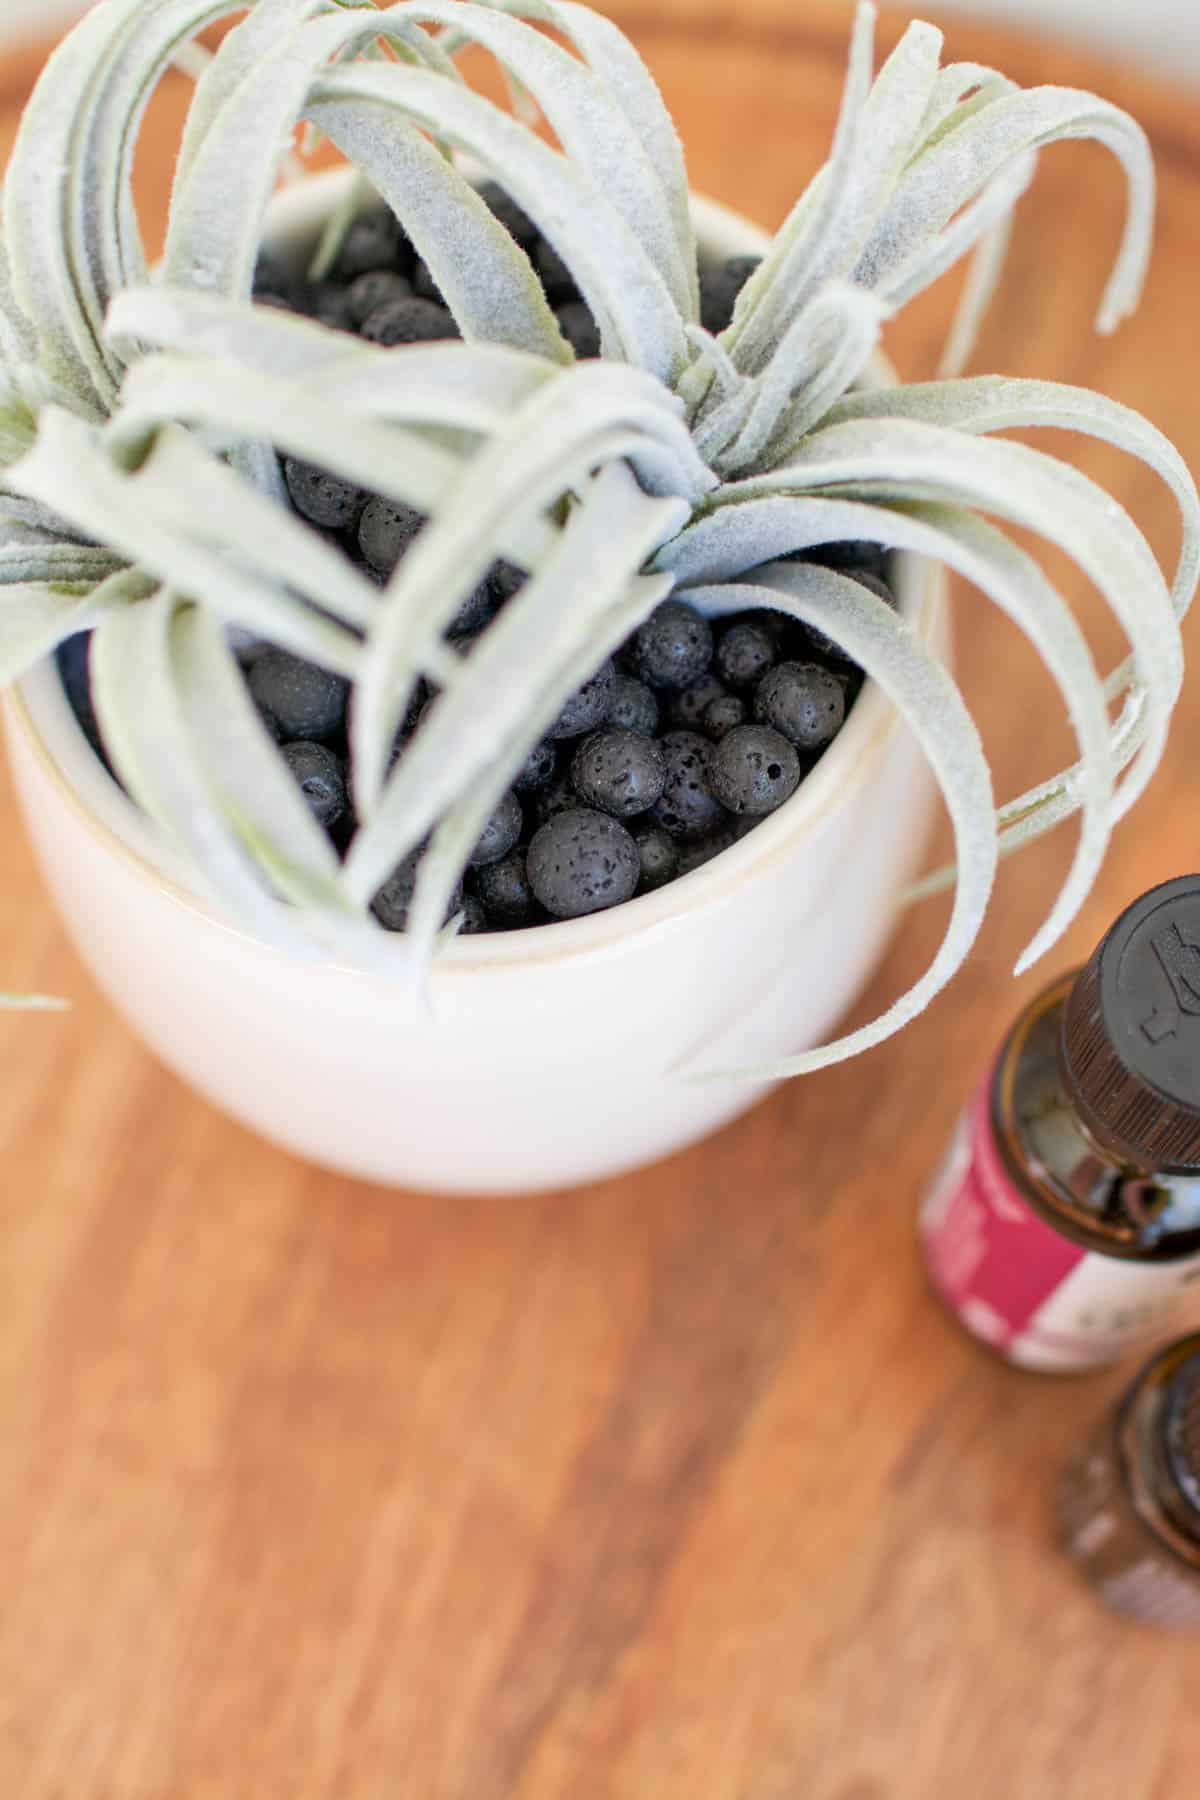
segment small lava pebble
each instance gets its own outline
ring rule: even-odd
[[[112,772],[103,744],[92,697],[90,674],[91,631],[72,635],[57,646],[56,659],[60,678],[69,703],[82,730],[93,751]]]
[[[612,701],[606,722],[615,728],[653,736],[657,730],[659,721],[659,706],[654,694],[645,684],[619,671],[615,678]]]
[[[732,625],[723,634],[716,650],[716,666],[722,678],[733,689],[753,688],[776,660],[776,645],[772,636],[755,624],[740,622]]]
[[[571,772],[575,789],[584,803],[619,818],[629,818],[649,810],[661,796],[666,778],[666,765],[663,750],[654,738],[632,731],[608,728],[586,738],[574,755]]]
[[[307,520],[326,529],[341,530],[353,527],[362,511],[366,496],[358,487],[297,458],[285,458],[284,469],[286,484],[295,509]]]
[[[327,830],[335,826],[345,814],[348,802],[345,769],[341,759],[323,745],[308,741],[296,741],[283,748],[283,758],[301,789],[315,819]]]
[[[354,314],[346,288],[332,282],[324,282],[317,285],[309,304],[309,309],[313,317],[332,328],[351,334],[357,330],[358,321]]]
[[[528,848],[527,863],[529,882],[537,901],[555,918],[564,919],[583,916],[621,904],[635,894],[641,873],[641,861],[634,839],[619,821],[603,813],[582,806],[563,813],[538,830]]]
[[[388,579],[425,522],[424,515],[408,506],[394,504],[380,497],[369,500],[358,526],[359,548],[366,562],[382,576]]]
[[[547,239],[541,238],[537,245],[534,260],[537,273],[548,298],[552,306],[559,307],[578,301],[580,296],[575,280],[570,270],[554,247]]]
[[[755,717],[760,722],[775,729],[796,746],[809,752],[821,749],[830,743],[840,730],[845,718],[845,691],[842,681],[829,670],[816,663],[786,662],[769,671],[757,689],[754,700]]]
[[[701,725],[704,734],[714,742],[719,742],[732,730],[746,722],[747,711],[745,701],[741,696],[728,694],[712,701],[703,714]]]
[[[341,736],[345,726],[349,691],[348,681],[273,645],[255,660],[246,675],[249,690],[262,716],[281,742],[304,740],[323,743]]]
[[[457,338],[460,334],[452,316],[446,309],[426,299],[414,297],[386,302],[367,317],[361,328],[362,338],[385,347],[391,347]]]
[[[611,705],[617,670],[610,659],[569,699],[547,736],[554,741],[580,736],[595,729],[604,722]]]
[[[407,274],[412,268],[415,253],[395,215],[385,208],[372,208],[355,219],[348,229],[335,263],[334,274],[341,282],[351,282],[363,274],[384,270]]]
[[[256,298],[291,296],[296,285],[294,276],[282,261],[269,251],[261,251],[257,260],[253,280],[253,293]]]
[[[488,932],[490,928],[487,911],[483,901],[477,894],[465,893],[461,904],[462,922],[459,935],[479,935]]]
[[[730,732],[713,751],[709,778],[713,792],[723,806],[736,815],[764,816],[774,811],[796,791],[801,778],[801,767],[796,750],[781,733],[765,725],[744,725]]]
[[[527,579],[525,572],[514,564],[501,560],[493,565],[489,575],[495,606],[499,609],[523,587]]]
[[[494,593],[489,580],[485,578],[463,600],[446,630],[449,636],[458,637],[475,634],[492,619],[495,608]]]
[[[521,247],[529,254],[535,249],[540,235],[537,225],[498,183],[489,180],[483,183],[477,192],[492,213]]]
[[[700,278],[701,322],[705,329],[715,334],[722,332],[731,322],[736,301],[742,289],[762,259],[752,256],[730,259],[716,268],[703,271]]]
[[[675,840],[666,832],[657,826],[643,826],[634,833],[641,865],[639,890],[643,892],[653,891],[670,883],[677,876],[679,865],[679,850]]]
[[[801,560],[811,561],[825,567],[850,574],[864,572],[885,580],[888,570],[890,554],[885,545],[863,540],[849,540],[812,547],[801,553]]]
[[[480,868],[474,876],[475,885],[491,922],[497,926],[515,928],[533,923],[541,916],[539,905],[529,884],[525,849],[517,849],[499,862]]]
[[[599,328],[589,308],[581,301],[574,301],[558,309],[557,318],[561,331],[579,359],[589,359],[598,358],[602,352]]]
[[[568,769],[560,772],[548,783],[534,791],[531,796],[533,810],[537,826],[541,826],[566,811],[576,808],[580,804]]]
[[[684,602],[669,600],[660,604],[634,635],[634,656],[638,674],[654,687],[685,688],[707,671],[712,659],[713,641],[711,627],[703,616]]]
[[[519,792],[527,792],[544,788],[553,780],[557,770],[558,758],[555,745],[546,739],[533,747],[512,785]]]
[[[347,306],[351,317],[357,327],[361,328],[372,313],[387,305],[413,297],[411,283],[405,276],[391,270],[377,269],[356,278],[346,291]]]
[[[521,802],[515,793],[509,792],[504,797],[489,818],[469,859],[469,866],[479,868],[499,861],[510,854],[520,839],[524,823]]]
[[[372,910],[381,924],[389,931],[401,932],[407,929],[408,917],[416,886],[420,863],[424,853],[424,845],[411,852],[402,860],[388,880],[378,891],[372,903]],[[452,895],[447,910],[447,922],[459,911],[463,900],[462,884],[458,883]]]
[[[728,690],[716,675],[709,672],[671,696],[669,708],[670,721],[675,728],[686,730],[699,730],[705,713],[710,704],[724,696]]]
[[[660,740],[666,764],[666,778],[662,795],[653,809],[653,820],[673,837],[684,839],[703,836],[723,818],[723,810],[709,784],[709,773],[714,747],[704,738],[693,732],[674,730]]]

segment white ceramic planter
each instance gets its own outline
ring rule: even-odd
[[[404,989],[334,964],[296,965],[224,920],[191,894],[171,855],[90,753],[50,664],[42,666],[7,700],[6,723],[16,785],[43,872],[76,947],[114,1003],[163,1061],[228,1113],[303,1158],[383,1183],[446,1191],[506,1192],[567,1186],[625,1171],[693,1142],[754,1104],[763,1087],[690,1083],[676,1072],[681,1064],[739,1066],[812,1046],[830,1031],[873,971],[893,923],[898,892],[917,866],[932,811],[933,785],[916,746],[874,684],[867,684],[842,734],[791,802],[730,851],[677,883],[606,914],[509,935],[460,940],[436,966],[429,1012]],[[925,640],[944,648],[945,610],[940,572],[903,558],[900,603]],[[314,233],[334,186],[324,177],[286,195],[275,213],[275,238],[296,248]],[[721,257],[760,250],[762,234],[723,209],[697,201],[697,222],[705,245]]]

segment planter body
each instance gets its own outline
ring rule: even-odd
[[[41,867],[74,943],[107,994],[164,1062],[235,1118],[306,1159],[383,1183],[437,1190],[507,1192],[566,1186],[615,1174],[671,1152],[708,1133],[757,1101],[763,1085],[688,1080],[686,1071],[735,1068],[808,1047],[827,1035],[873,971],[894,920],[899,890],[915,870],[926,841],[934,788],[919,752],[874,684],[868,684],[840,738],[789,804],[721,858],[670,887],[607,914],[516,934],[461,940],[435,968],[428,1005],[400,978],[395,984],[332,964],[296,964],[230,925],[190,894],[171,857],[90,754],[50,665],[39,668],[7,702],[8,740],[17,787]],[[941,643],[946,618],[940,574],[902,558],[901,604],[927,642]],[[335,186],[325,177],[289,194],[275,228],[293,245],[311,236]],[[720,256],[758,249],[761,235],[721,209],[696,203],[704,242]]]

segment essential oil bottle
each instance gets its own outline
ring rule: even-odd
[[[1059,1521],[1063,1544],[1105,1602],[1120,1613],[1165,1626],[1200,1628],[1200,1334],[1194,1334],[1158,1353],[1144,1368],[1114,1412],[1105,1417],[1067,1467],[1059,1495]]]
[[[1110,1362],[1159,1333],[1192,1283],[1200,1315],[1200,875],[1176,879],[1142,897],[1122,915],[1084,968],[1055,982],[1022,1013],[970,1106],[920,1213],[923,1245],[934,1288],[966,1329],[1015,1364],[1039,1371],[1081,1371]]]

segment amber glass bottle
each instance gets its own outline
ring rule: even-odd
[[[1060,1493],[1059,1514],[1063,1542],[1101,1596],[1115,1610],[1162,1625],[1200,1627],[1200,1333],[1163,1349],[1142,1371],[1114,1413],[1104,1418],[1066,1470]]]
[[[1054,983],[1022,1013],[966,1114],[948,1158],[922,1208],[921,1235],[936,1290],[966,1329],[1022,1367],[1051,1371],[1083,1370],[1111,1361],[1159,1331],[1190,1285],[1200,1282],[1200,875],[1171,882],[1143,897],[1118,920],[1085,968]]]

